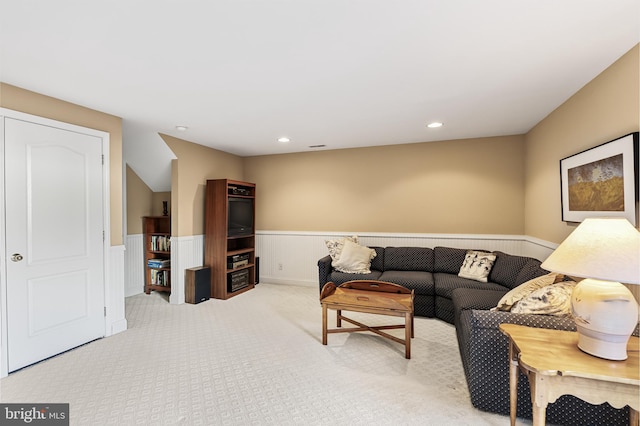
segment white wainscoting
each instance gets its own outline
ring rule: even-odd
[[[329,233],[278,231],[258,231],[256,235],[256,256],[260,257],[259,278],[261,282],[318,286],[318,274],[317,261],[327,255],[325,240],[354,234],[348,233]],[[372,233],[357,233],[361,243],[368,246],[395,247],[409,246],[428,247],[444,246],[458,248],[470,248],[502,251],[510,254],[528,256],[544,260],[558,245],[526,236],[512,235],[409,234]],[[204,252],[204,235],[182,237],[172,237],[172,293],[170,299],[171,304],[184,303],[184,285],[185,269],[203,266]],[[144,254],[142,246],[142,235],[129,235],[126,240],[127,247],[126,256],[126,296],[142,293],[144,285]]]
[[[127,235],[125,242],[126,247],[125,258],[125,291],[124,296],[127,297],[133,296],[144,292],[144,275],[145,271],[144,266],[144,241],[143,234],[136,234],[134,235]]]
[[[204,235],[197,236],[171,237],[171,276],[172,290],[169,303],[176,304],[184,303],[185,297],[184,285],[185,269],[202,266],[204,257]],[[126,242],[126,252],[125,297],[136,295],[144,292],[145,269],[144,252],[144,241],[143,234],[127,235]]]
[[[354,235],[349,233],[331,233],[268,231],[258,231],[256,237],[256,255],[260,257],[260,281],[272,283],[318,285],[318,274],[317,261],[328,254],[324,240],[345,236]],[[380,233],[358,233],[360,243],[364,245],[386,247],[390,246],[401,247],[405,246],[428,247],[444,246],[458,248],[467,248],[503,251],[510,254],[528,256],[543,260],[555,249],[555,244],[520,235],[472,235],[450,234],[402,234]]]
[[[196,235],[198,236],[171,237],[171,285],[172,289],[170,297],[170,303],[175,304],[180,304],[185,303],[185,270],[189,268],[202,266],[204,258],[204,235]]]
[[[106,301],[106,326],[105,335],[108,336],[127,330],[127,321],[125,317],[124,291],[125,271],[125,258],[126,246],[119,246],[111,246],[109,253],[109,262],[107,274],[107,284],[105,293]]]

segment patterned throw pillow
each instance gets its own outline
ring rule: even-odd
[[[377,254],[375,250],[357,244],[347,240],[344,244],[340,257],[336,263],[335,269],[341,272],[357,274],[366,274],[371,273],[370,269],[371,261]]]
[[[576,283],[575,281],[563,281],[558,283],[552,284],[534,291],[528,296],[516,303],[511,310],[512,313],[548,315],[566,317],[571,315],[571,296]]]
[[[496,258],[496,254],[479,251],[469,250],[467,252],[463,263],[458,274],[459,277],[466,278],[482,282],[487,282],[489,274],[495,262]]]
[[[493,310],[506,311],[510,311],[513,305],[522,299],[530,295],[534,291],[543,287],[562,281],[565,275],[554,273],[553,272],[548,274],[537,277],[526,282],[514,288],[504,295]]]
[[[358,244],[358,236],[354,236],[350,237],[343,237],[338,239],[332,240],[325,240],[325,243],[328,249],[330,255],[332,259],[332,265],[335,269],[335,264],[340,257],[345,241],[350,241],[354,243]]]

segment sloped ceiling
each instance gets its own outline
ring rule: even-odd
[[[636,0],[547,0],[525,1],[501,0],[275,0],[37,1],[1,1],[0,26],[0,81],[123,117],[127,160],[146,182],[143,162],[160,162],[149,157],[166,150],[149,148],[151,141],[159,142],[162,133],[242,156],[394,144],[524,133],[640,41],[640,3]],[[445,125],[437,130],[425,127],[430,121],[442,121]],[[290,137],[291,143],[277,143],[280,136]],[[189,126],[185,132],[176,131],[175,125]]]

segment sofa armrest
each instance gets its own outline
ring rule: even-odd
[[[560,317],[544,315],[519,314],[502,311],[476,310],[470,310],[469,324],[474,329],[494,329],[499,331],[499,325],[503,323],[517,324],[530,327],[551,329],[572,331],[576,330],[575,321],[570,317]],[[465,313],[460,314],[465,316]]]
[[[458,330],[460,316],[463,311],[470,310],[488,310],[496,306],[500,300],[507,292],[507,290],[485,290],[462,288],[453,289],[452,296],[452,302],[454,306],[454,323]]]
[[[323,287],[329,280],[329,276],[332,270],[332,266],[331,264],[332,260],[331,256],[328,255],[318,260],[319,282],[319,290],[321,291]]]
[[[502,297],[507,291],[459,288],[452,291],[452,301],[454,309],[454,322],[460,354],[464,370],[468,375],[469,345],[469,336],[472,329],[467,318],[463,319],[462,314],[467,311],[478,310],[487,310],[496,306]]]
[[[472,368],[481,373],[485,366],[483,364],[489,360],[484,358],[486,353],[507,353],[508,339],[499,329],[500,324],[507,323],[539,328],[574,331],[576,330],[574,318],[558,317],[543,315],[516,314],[511,312],[468,309],[460,312],[456,329],[460,353],[466,373],[472,375]]]

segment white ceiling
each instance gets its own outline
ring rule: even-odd
[[[0,81],[122,117],[125,124],[125,144],[137,144],[127,138],[127,128],[136,128],[136,138],[156,138],[159,132],[242,156],[308,151],[310,145],[327,145],[321,150],[524,133],[640,41],[640,1],[636,0],[257,0],[39,0],[0,0]],[[429,129],[424,126],[433,119],[446,123],[441,129]],[[275,141],[282,135],[292,139],[287,145]],[[175,125],[188,125],[187,132],[177,132]]]

